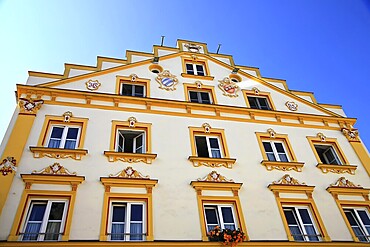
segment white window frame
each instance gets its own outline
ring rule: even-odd
[[[283,211],[294,209],[293,213],[298,225],[294,225],[294,226],[298,226],[302,235],[301,235],[304,240],[304,241],[313,242],[318,242],[309,239],[309,236],[307,236],[307,232],[305,228],[305,225],[310,225],[314,228],[316,235],[315,235],[318,239],[318,241],[322,241],[322,238],[320,232],[317,227],[316,224],[315,219],[312,214],[309,206],[300,206],[288,205],[284,205],[283,207]],[[298,209],[303,209],[307,210],[309,216],[312,223],[313,224],[304,224]],[[284,215],[286,223],[287,223],[290,232],[294,239],[294,236],[291,231],[290,228],[291,224],[290,226],[287,219],[285,215]]]
[[[290,162],[290,158],[286,148],[285,143],[284,141],[270,140],[262,140],[262,144],[265,143],[270,143],[271,147],[273,151],[272,154],[274,155],[276,161],[281,162],[282,162],[280,158],[279,154],[285,154],[286,158],[287,156],[287,161],[282,161],[285,162]],[[284,150],[284,153],[280,153],[278,152],[276,146],[275,148],[275,143],[281,143]],[[272,153],[270,152],[267,152],[263,146],[264,150],[264,151],[268,159],[268,153]]]
[[[141,201],[132,201],[128,202],[124,201],[112,201],[110,204],[109,216],[109,220],[107,229],[109,236],[109,240],[112,241],[145,241],[146,239],[147,220],[146,209],[146,203]],[[112,239],[112,227],[113,221],[112,223],[113,215],[113,207],[116,205],[125,206],[125,217],[126,217],[124,222],[124,238],[119,240],[116,240]],[[142,240],[131,240],[130,231],[131,222],[132,223],[142,223]],[[142,221],[140,222],[134,222],[130,220],[128,220],[131,214],[131,206],[134,205],[142,205]]]
[[[52,140],[51,136],[53,131],[54,127],[63,128],[62,136],[60,140],[60,144],[58,148],[62,148],[61,149],[65,148],[65,145],[67,140],[67,136],[69,128],[77,128],[78,130],[77,138],[74,140],[76,140],[76,144],[74,149],[78,149],[80,140],[81,130],[81,126],[77,125],[65,125],[57,124],[54,124],[50,125],[50,132],[48,137],[48,141],[46,143],[46,147],[50,146],[49,145],[50,140]]]
[[[323,164],[333,164],[333,163],[330,162],[326,154],[326,153],[330,151],[332,154],[335,160],[338,164],[334,164],[336,165],[341,165],[343,164],[341,159],[340,159],[334,146],[330,144],[329,145],[325,144],[314,144],[315,151],[316,151],[320,159]],[[322,161],[318,151],[317,152],[316,146],[327,146],[328,148],[327,150],[323,152],[324,161]],[[324,162],[325,160],[325,163]]]
[[[140,84],[136,84],[126,83],[122,82],[121,85],[120,91],[120,95],[126,96],[139,97],[146,97],[146,87],[144,85]],[[124,85],[131,85],[132,87],[131,95],[124,95],[123,93],[123,89]],[[143,96],[136,96],[135,94],[135,90],[136,86],[144,87],[143,88]]]
[[[224,158],[223,151],[222,147],[223,148],[221,144],[220,138],[219,136],[215,136],[211,135],[212,136],[204,135],[198,135],[198,134],[194,136],[194,141],[197,146],[196,137],[205,137],[206,139],[206,141],[209,158],[216,158],[218,157],[213,157],[212,152],[212,150],[215,150],[220,152],[220,158]],[[210,140],[212,138],[217,139],[218,147],[218,149],[212,148],[211,149]],[[196,145],[196,150],[198,156],[198,149]]]
[[[124,152],[125,146],[125,138],[121,132],[135,132],[142,133],[137,136],[133,138],[133,148],[132,146],[133,153],[138,153],[138,150],[141,148],[142,148],[143,152],[139,152],[140,153],[146,153],[146,131],[144,130],[134,130],[122,129],[118,129],[116,135],[116,146],[115,148],[116,152]],[[137,139],[140,137],[142,137],[142,146],[137,147]],[[121,148],[119,145],[120,138],[124,139],[123,140],[123,145]],[[119,148],[123,149],[121,150],[123,151],[119,151]]]
[[[364,224],[362,220],[357,211],[362,210],[360,211],[365,211],[365,212],[370,219],[370,214],[367,208],[354,208],[346,207],[344,208],[343,209],[344,213],[346,213],[346,211],[350,211],[354,217],[355,220],[357,224],[357,226],[361,231],[361,232],[366,235],[362,236],[367,240],[366,242],[370,242],[370,231],[365,227],[370,227],[370,225],[368,226]],[[365,242],[365,241],[361,241],[354,230],[353,231],[353,227],[350,223],[346,214],[346,220],[347,220],[355,235],[361,242]]]
[[[267,110],[272,110],[272,108],[268,98],[263,96],[259,96],[247,95],[247,97],[248,103],[251,109]],[[257,107],[258,108],[252,108],[249,101],[249,98],[264,99],[265,99],[268,107],[268,109],[262,109],[262,108],[259,101],[257,100],[256,99]]]
[[[232,204],[204,204],[203,207],[207,233],[210,229],[212,229],[218,225],[222,229],[228,228],[224,226],[226,225],[225,224],[224,219],[223,220],[222,208],[231,208],[232,215],[234,223],[235,230],[239,228],[238,223],[238,222],[235,216],[235,212],[234,205]],[[212,209],[216,210],[216,215],[218,220],[218,224],[217,225],[213,224],[209,224],[207,221],[206,213],[206,209]],[[226,224],[230,224],[231,223],[226,223]]]
[[[198,75],[200,74],[199,73],[196,66],[198,65],[202,66],[203,70],[202,73],[203,71],[203,75],[200,75],[201,76],[206,76],[206,73],[204,64],[200,63],[192,63],[186,62],[185,64],[185,68],[187,75],[188,73],[189,75],[187,67],[188,63],[190,66],[191,64],[193,68],[192,72],[193,70],[193,74],[189,74],[191,75]]]
[[[210,92],[206,91],[189,90],[188,90],[189,99],[190,103],[191,101],[192,103],[190,93],[193,92],[197,94],[197,102],[193,102],[193,103],[208,104],[213,104],[212,96]],[[210,101],[210,103],[204,103],[201,101],[203,101],[201,97],[201,93],[207,93]]]
[[[69,204],[69,200],[65,199],[49,199],[41,198],[39,199],[35,198],[31,198],[33,199],[29,201],[27,208],[27,214],[22,228],[23,230],[21,234],[20,235],[20,241],[28,242],[29,241],[59,241],[61,238],[62,233],[63,235]],[[46,207],[39,231],[37,234],[37,239],[35,240],[23,240],[24,236],[27,234],[34,234],[32,233],[25,233],[27,226],[29,222],[29,218],[31,214],[31,210],[33,209],[33,205],[38,203],[36,202],[44,202],[43,205],[46,201]],[[44,240],[46,235],[45,233],[47,226],[49,222],[52,222],[52,220],[49,221],[49,217],[52,203],[64,203],[64,206],[61,223],[59,231],[58,239],[56,240]]]

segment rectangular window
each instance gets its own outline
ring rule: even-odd
[[[80,134],[80,126],[66,125],[67,126],[59,125],[53,125],[51,129],[50,136],[48,142],[47,147],[52,148],[74,149],[79,146],[78,145]]]
[[[209,92],[201,91],[189,91],[189,96],[190,102],[200,103],[207,104],[212,104],[212,100],[211,99],[210,94]]]
[[[222,152],[220,146],[219,138],[216,136],[195,136],[195,141],[197,153],[198,157],[220,158],[222,158]]]
[[[365,209],[367,208],[344,208],[344,212],[349,223],[354,233],[359,240],[359,241],[364,242],[370,242],[370,217],[369,212]]]
[[[215,226],[220,226],[221,229],[226,229],[235,230],[238,228],[236,224],[236,221],[234,215],[234,210],[232,205],[204,205],[204,214],[206,219],[206,223],[207,229],[208,232],[214,229]]]
[[[140,202],[132,202],[128,203],[116,202],[112,202],[111,206],[110,215],[110,221],[108,231],[110,231],[110,240],[115,241],[143,241],[146,234],[144,230],[145,228],[144,218],[145,207],[144,203]]]
[[[266,154],[269,161],[276,161],[285,162],[289,162],[289,159],[284,146],[284,143],[280,141],[263,141],[263,146]]]
[[[284,206],[283,209],[285,217],[291,233],[295,241],[320,241],[321,236],[318,233],[317,229],[315,225],[308,206],[290,207]]]
[[[250,106],[250,108],[254,109],[271,110],[271,108],[267,98],[263,97],[261,97],[247,96],[248,101]]]
[[[117,137],[116,150],[117,152],[132,153],[146,153],[145,142],[146,144],[145,136],[145,132],[143,131],[120,130],[119,130],[117,132]]]
[[[205,72],[204,65],[202,64],[196,64],[190,63],[186,63],[186,73],[192,75],[194,75],[205,76]]]
[[[342,165],[342,163],[337,154],[335,150],[332,145],[321,145],[315,144],[314,146],[317,153],[320,159],[321,163],[326,164]]]
[[[63,232],[65,221],[68,204],[68,201],[64,200],[33,200],[30,204],[25,223],[23,233],[21,233],[22,237],[22,241],[55,241],[59,240]]]
[[[126,83],[122,83],[121,86],[121,95],[128,96],[141,97],[145,97],[145,88],[143,85],[131,84]]]

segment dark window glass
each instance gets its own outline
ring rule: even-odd
[[[270,110],[271,109],[266,98],[260,97],[256,97],[248,96],[248,101],[251,108],[254,109]]]
[[[69,128],[68,131],[67,135],[67,139],[77,139],[77,135],[78,135],[79,128]]]
[[[190,97],[190,101],[193,102],[200,103],[198,100],[198,96],[197,92],[190,91],[189,93]]]
[[[132,96],[132,89],[133,85],[129,84],[123,84],[122,87],[122,95],[127,96]]]
[[[206,139],[206,137],[202,136],[196,136],[195,138],[197,151],[198,157],[209,157],[208,149]]]
[[[206,216],[206,220],[208,224],[218,224],[218,220],[217,213],[215,208],[206,208],[205,211]]]
[[[144,86],[136,85],[135,86],[135,92],[134,96],[139,97],[144,97]]]
[[[63,213],[64,209],[65,203],[61,202],[53,202],[51,208],[49,216],[49,220],[62,220]]]
[[[117,206],[117,205],[113,207],[113,217],[112,221],[115,222],[125,222],[126,208],[126,207],[122,205],[123,206]]]
[[[142,215],[143,209],[143,205],[139,204],[132,204],[131,207],[131,221],[142,221],[142,219],[143,213]]]
[[[193,64],[186,64],[186,68],[187,74],[195,75],[194,74]]]
[[[210,104],[211,102],[209,95],[209,93],[205,92],[200,92],[201,100],[200,104],[201,103]]]
[[[51,138],[56,138],[60,139],[62,136],[64,128],[62,127],[53,127],[52,131]]]
[[[35,204],[37,203],[33,204],[32,210],[29,219],[29,221],[42,221],[45,212],[46,206],[46,204]]]
[[[232,211],[230,207],[221,207],[221,209],[223,217],[224,223],[234,223],[234,221]]]
[[[203,66],[201,65],[196,65],[197,75],[204,76],[205,75]]]
[[[302,220],[303,224],[312,224],[312,222],[307,209],[298,209],[300,215]]]

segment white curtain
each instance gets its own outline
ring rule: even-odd
[[[37,240],[39,231],[41,226],[41,223],[28,223],[23,236],[23,241],[32,240]]]

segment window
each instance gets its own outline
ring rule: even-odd
[[[189,91],[189,94],[190,102],[200,103],[207,104],[212,104],[212,101],[209,92],[199,91]]]
[[[255,109],[267,110],[271,110],[271,108],[267,98],[263,97],[261,97],[247,96],[250,108]]]
[[[332,145],[321,145],[315,144],[314,146],[317,153],[320,159],[321,163],[325,164],[329,164],[340,165],[342,164]]]
[[[65,221],[68,204],[68,201],[58,200],[53,201],[41,200],[32,200],[30,204],[24,229],[23,234],[22,241],[53,241],[60,240],[60,237],[64,228]]]
[[[143,85],[139,85],[133,84],[122,83],[121,86],[121,95],[127,96],[144,97],[145,97],[145,88]]]
[[[110,240],[115,241],[141,241],[145,240],[146,233],[145,232],[145,207],[144,203],[140,202],[129,202],[125,203],[119,202],[112,202],[111,206],[110,215],[110,226],[108,229],[110,236]]]
[[[78,143],[80,134],[80,126],[69,125],[65,126],[61,125],[53,125],[52,127],[51,125],[51,130],[50,137],[48,142],[47,147],[52,148],[57,148],[74,149],[78,147]]]
[[[196,64],[190,63],[186,63],[186,73],[192,75],[198,75],[203,76],[205,75],[205,71],[204,66],[203,64]]]
[[[143,131],[120,130],[119,130],[117,132],[117,143],[116,148],[117,148],[116,152],[135,153],[144,153],[146,152],[145,145],[145,132]]]
[[[214,76],[209,76],[209,70],[207,60],[199,57],[196,57],[198,58],[182,56],[182,61],[183,73],[181,73],[182,78],[183,77],[190,78],[200,78],[203,80],[214,80]]]
[[[267,140],[263,141],[263,146],[266,153],[267,157],[269,161],[274,161],[289,162],[289,159],[287,154],[285,150],[284,143],[281,141],[265,141]]]
[[[320,241],[320,236],[313,221],[309,208],[304,206],[297,207],[291,207],[283,206],[284,215],[290,230],[290,232],[293,237],[295,241]]]
[[[198,157],[203,157],[218,158],[222,158],[222,154],[219,142],[219,138],[216,136],[197,136],[199,135],[195,136],[195,140],[197,152]]]
[[[367,208],[343,208],[344,212],[347,219],[356,237],[362,242],[370,242],[370,217],[369,212],[365,209]]]
[[[215,226],[220,226],[221,229],[226,229],[235,230],[238,228],[236,224],[236,221],[234,216],[234,212],[233,205],[204,205],[204,211],[207,229],[207,232],[213,230]]]

